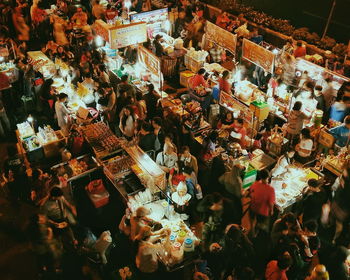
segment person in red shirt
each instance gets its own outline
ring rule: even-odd
[[[234,132],[238,134],[240,134],[239,137],[239,143],[243,149],[246,145],[246,140],[245,140],[247,133],[245,126],[244,128],[244,123],[243,119],[240,118],[236,118],[238,119],[235,119],[233,124],[232,127]]]
[[[217,25],[222,28],[225,29],[226,29],[227,26],[230,22],[230,20],[226,12],[224,12],[218,16],[216,20],[216,25]]]
[[[285,252],[283,255],[278,258],[278,260],[273,260],[268,263],[266,268],[265,275],[265,279],[268,280],[288,280],[286,273],[289,268],[292,264],[292,259],[288,252]]]
[[[192,77],[189,83],[191,89],[195,89],[200,86],[204,86],[206,89],[208,86],[208,84],[204,77],[205,72],[206,72],[204,68],[201,68],[196,75]]]
[[[251,231],[255,237],[258,230],[262,230],[268,232],[269,228],[269,218],[273,215],[273,211],[275,203],[275,191],[273,187],[269,183],[270,174],[267,170],[263,170],[259,172],[260,180],[255,182],[249,189],[250,193],[251,201],[250,209],[252,220],[256,217],[256,222],[255,226],[253,221],[252,223],[252,227]]]
[[[220,90],[221,90],[227,93],[231,94],[231,85],[228,81],[230,73],[230,72],[226,70],[222,73],[222,77],[220,77],[218,81]]]
[[[118,12],[115,8],[110,5],[112,4],[108,4],[107,7],[106,11],[105,12],[105,17],[107,21],[112,21],[118,16]]]
[[[304,46],[303,45],[301,41],[298,41],[296,45],[297,45],[297,48],[295,49],[293,54],[295,58],[302,57],[304,57],[306,54],[306,47]]]

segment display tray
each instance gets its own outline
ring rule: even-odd
[[[135,174],[131,173],[124,178],[124,186],[126,191],[129,196],[133,195],[140,191],[143,191],[145,188],[142,184],[138,177]]]
[[[100,167],[98,163],[95,158],[89,155],[83,155],[81,156],[66,162],[58,164],[52,167],[51,168],[51,169],[58,177],[61,180],[71,181],[77,179],[90,173]]]
[[[256,170],[262,170],[267,168],[273,165],[276,161],[276,160],[269,156],[265,154],[260,154],[252,159],[250,163]]]
[[[118,156],[105,161],[103,161],[104,170],[106,174],[113,182],[121,179],[128,175],[132,172],[131,166],[135,164],[134,160],[129,156],[127,155],[125,156]]]
[[[97,158],[103,159],[104,158],[122,151],[120,142],[117,136],[113,134],[113,133],[106,124],[102,122],[97,122],[99,123],[90,124],[82,127],[83,133],[86,140],[90,145],[94,152]]]

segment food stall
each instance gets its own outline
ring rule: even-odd
[[[325,168],[337,176],[340,176],[345,168],[347,167],[350,162],[350,151],[349,147],[343,147],[336,156],[332,154],[327,155],[327,157],[323,160],[322,164],[324,168]]]
[[[168,26],[168,8],[161,8],[163,9],[159,9],[140,13],[132,14],[130,16],[130,21],[133,23],[143,22],[147,24],[147,34],[149,39],[154,39],[155,35],[161,32],[164,32],[168,34],[170,30],[170,22]]]
[[[109,157],[122,151],[121,146],[120,140],[118,138],[110,129],[104,122],[96,122],[98,123],[89,124],[81,127],[81,129],[85,139],[92,149],[98,160],[99,159],[103,159]]]
[[[34,70],[40,72],[44,77],[45,78],[49,78],[55,75],[57,70],[55,65],[53,61],[48,58],[43,52],[39,51],[29,51],[27,53],[30,60],[30,62],[33,66]]]
[[[323,175],[317,171],[313,169],[308,168],[304,168],[294,165],[290,165],[285,168],[279,168],[282,170],[277,170],[275,171],[271,181],[271,186],[275,188],[276,201],[276,205],[278,209],[282,212],[287,208],[299,200],[302,196],[304,188],[307,187],[307,183],[309,179],[314,179],[319,180],[323,178]]]
[[[19,147],[19,153],[22,154],[26,161],[31,162],[36,162],[59,155],[60,150],[63,145],[65,141],[65,137],[60,130],[55,131],[49,126],[39,127],[37,134],[35,132],[32,126],[28,121],[23,123],[17,124],[17,128],[16,132],[17,140]]]
[[[54,173],[58,177],[60,182],[65,183],[69,183],[69,182],[77,179],[87,175],[94,171],[98,168],[100,168],[100,165],[97,160],[93,157],[89,155],[83,155],[78,157],[62,163],[52,166],[51,169]]]
[[[104,41],[108,43],[111,49],[117,49],[146,42],[147,40],[147,30],[145,22],[137,22],[129,24],[122,24],[114,26],[115,25],[110,25],[106,23],[102,20],[96,20],[93,26],[95,33],[101,37]]]

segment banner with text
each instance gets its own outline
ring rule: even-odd
[[[237,42],[237,35],[230,32],[208,21],[206,22],[205,33],[205,39],[209,41],[211,41],[225,49],[229,50],[231,53],[235,55],[236,48]]]
[[[253,42],[246,39],[243,39],[242,54],[242,58],[246,59],[270,73],[273,73],[274,69],[274,66],[275,54],[261,46]]]

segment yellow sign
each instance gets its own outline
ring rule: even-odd
[[[147,27],[146,23],[142,22],[138,23],[134,23],[126,25],[122,25],[115,27],[109,29],[109,42],[111,46],[112,49],[117,49],[125,47],[136,44],[139,44],[147,41]]]

